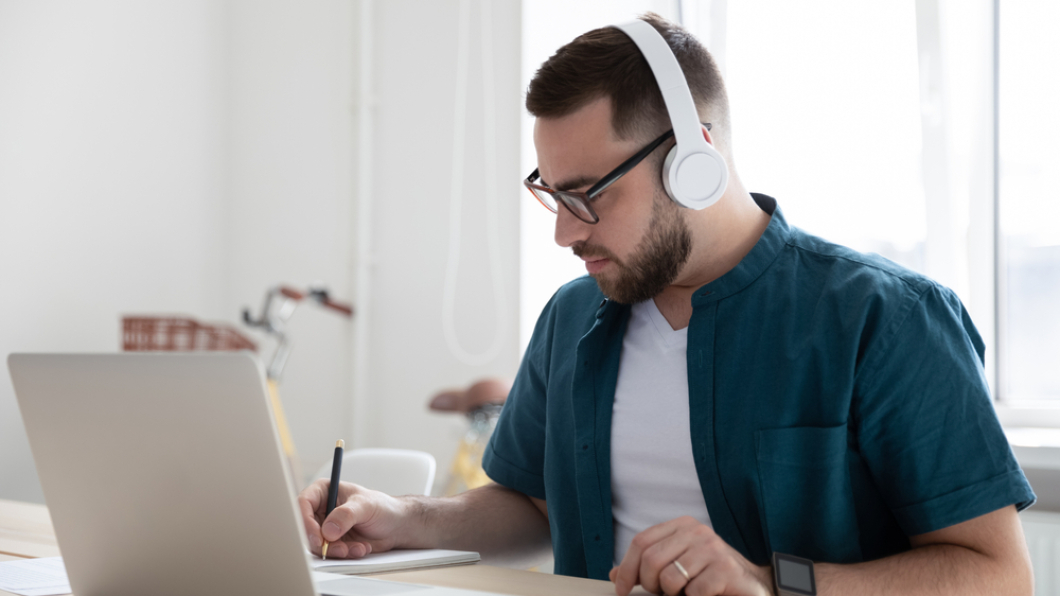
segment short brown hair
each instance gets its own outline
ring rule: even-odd
[[[613,27],[604,27],[587,32],[562,47],[541,66],[531,81],[527,92],[526,108],[534,117],[557,118],[574,112],[600,97],[609,97],[612,104],[612,127],[619,139],[646,139],[655,136],[672,127],[660,90],[647,62],[634,42],[622,31]],[[673,52],[686,77],[697,109],[711,118],[715,138],[728,147],[729,125],[728,102],[724,84],[717,66],[706,48],[691,34],[680,26],[650,12],[639,17],[660,32]]]

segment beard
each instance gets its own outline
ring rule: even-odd
[[[604,295],[620,304],[634,304],[653,298],[674,282],[678,274],[690,255],[692,243],[690,230],[681,215],[679,206],[675,204],[659,188],[654,195],[651,217],[646,234],[626,264],[604,247],[582,243],[572,246],[574,254],[580,257],[589,256],[609,259],[617,270],[610,275],[594,274],[593,276]]]

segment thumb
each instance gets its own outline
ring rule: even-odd
[[[325,519],[321,525],[321,532],[324,539],[330,542],[338,540],[369,516],[365,514],[362,502],[351,500],[334,509]]]

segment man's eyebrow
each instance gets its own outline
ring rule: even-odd
[[[595,183],[599,179],[594,177],[584,176],[579,176],[564,181],[554,186],[547,183],[543,178],[540,180],[542,185],[557,191],[567,191],[584,186],[589,186]]]

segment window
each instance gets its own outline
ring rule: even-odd
[[[922,182],[921,113],[918,66],[916,14],[912,2],[851,2],[843,0],[792,2],[781,0],[744,0],[728,3],[726,74],[733,120],[734,160],[747,189],[774,196],[792,225],[860,251],[876,252],[910,268],[923,271],[926,225],[924,186]]]
[[[1000,399],[1012,405],[1060,405],[1060,224],[1060,109],[1060,41],[1053,32],[1060,21],[1060,4],[1050,0],[1001,0],[999,35],[999,133],[1000,299],[999,303],[1001,363]]]

